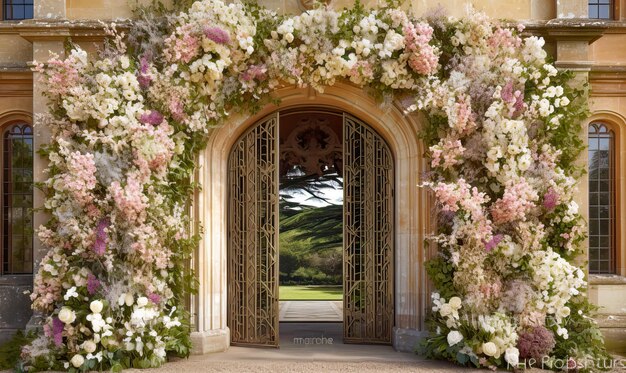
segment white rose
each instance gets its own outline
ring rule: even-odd
[[[75,321],[76,317],[76,315],[74,311],[69,308],[65,307],[63,307],[60,311],[58,315],[59,319],[64,323],[66,324],[70,324]]]
[[[462,301],[461,300],[459,297],[452,297],[449,301],[450,306],[454,309],[457,310],[461,308]]]
[[[82,355],[77,354],[72,357],[70,361],[75,368],[78,368],[82,366],[84,362],[84,359]]]
[[[101,312],[103,308],[104,305],[103,304],[100,300],[95,300],[90,303],[90,309],[93,313],[97,314]]]
[[[134,302],[134,298],[132,294],[128,294],[127,292],[124,299],[126,306],[132,306]]]
[[[462,334],[460,332],[456,331],[450,331],[447,336],[447,341],[450,347],[460,342],[463,338]]]
[[[139,297],[137,300],[137,305],[140,307],[145,307],[148,303],[148,299],[145,297]]]
[[[128,57],[127,56],[123,56],[120,58],[121,66],[124,69],[128,69],[130,65],[130,62]]]
[[[89,341],[85,341],[82,345],[82,348],[88,353],[94,353],[97,347],[95,342],[91,340],[87,340]]]
[[[484,354],[488,356],[495,356],[497,353],[498,349],[496,345],[492,342],[487,342],[482,345],[482,349]]]
[[[506,349],[505,354],[505,359],[507,363],[513,366],[517,366],[519,363],[519,354],[520,354],[518,349],[514,347],[510,347]]]

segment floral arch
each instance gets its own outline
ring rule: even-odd
[[[190,347],[188,315],[184,308],[185,297],[197,287],[193,274],[184,269],[200,237],[190,232],[187,206],[197,186],[193,181],[196,157],[206,144],[207,134],[233,112],[254,112],[272,100],[272,92],[285,85],[309,86],[319,91],[346,80],[384,102],[399,101],[406,112],[420,111],[427,119],[418,133],[427,148],[431,169],[423,187],[434,191],[438,231],[428,240],[438,253],[425,265],[437,292],[432,294],[431,335],[420,348],[425,355],[477,367],[512,367],[524,359],[582,359],[606,357],[600,332],[588,316],[591,308],[585,295],[585,272],[573,263],[584,250],[585,224],[572,197],[580,170],[575,161],[584,147],[579,135],[586,108],[584,92],[569,84],[572,73],[559,71],[547,61],[542,38],[521,36],[522,27],[509,27],[474,13],[463,19],[439,17],[413,18],[392,2],[380,8],[366,9],[359,4],[340,12],[321,7],[296,16],[282,16],[247,2],[196,1],[189,10],[164,20],[148,17],[131,29],[128,39],[109,28],[110,40],[98,59],[90,60],[78,46],[70,50],[66,59],[56,56],[36,67],[49,87],[50,111],[44,122],[52,130],[52,143],[41,152],[50,159],[49,178],[42,186],[46,195],[45,208],[52,218],[37,234],[49,251],[41,263],[32,296],[33,308],[47,316],[42,334],[23,350],[24,368],[77,370],[159,366],[169,353],[187,355]]]

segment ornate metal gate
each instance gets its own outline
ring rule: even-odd
[[[240,138],[233,147],[229,157],[228,172],[229,191],[228,244],[228,324],[230,329],[232,344],[267,346],[278,346],[278,223],[278,112],[262,120]]]
[[[344,301],[344,343],[373,343],[390,344],[394,319],[393,298],[393,178],[393,159],[389,148],[385,141],[366,124],[344,113],[344,237],[344,271],[343,275]]]

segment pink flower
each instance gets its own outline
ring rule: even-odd
[[[254,80],[262,81],[266,79],[267,68],[265,64],[259,65],[252,65],[241,75],[241,79],[246,82]]]
[[[525,358],[533,358],[539,360],[546,356],[554,349],[556,342],[553,333],[543,326],[538,326],[527,332],[522,332],[519,336],[517,344],[520,353],[520,357]]]
[[[54,317],[52,320],[52,335],[54,343],[56,347],[61,347],[63,344],[63,336],[64,324],[58,317]]]
[[[207,38],[213,41],[218,44],[228,44],[230,41],[230,37],[227,31],[224,30],[218,27],[207,27],[204,29],[204,33]]]
[[[494,236],[493,235],[492,239],[487,242],[483,242],[485,243],[485,249],[487,252],[491,252],[493,249],[497,247],[502,240],[504,235],[498,234]]]
[[[159,112],[155,110],[150,111],[141,115],[140,120],[142,123],[147,124],[155,125],[155,126],[159,125],[163,122],[164,118],[164,116]]]
[[[89,274],[87,278],[87,290],[90,295],[94,295],[99,289],[101,285],[100,281],[96,279],[96,278],[93,274]]]
[[[163,52],[166,58],[170,62],[177,62],[181,61],[184,63],[188,63],[200,53],[200,39],[192,34],[193,25],[187,24],[176,29],[176,33],[165,39],[164,44],[165,42],[166,47]]]
[[[415,25],[411,23],[407,24],[404,29],[405,43],[405,48],[410,54],[408,64],[414,71],[420,74],[427,75],[435,71],[438,65],[438,56],[436,55],[434,47],[429,44],[432,38],[433,32],[433,28],[428,24],[420,22]]]
[[[68,191],[78,202],[84,206],[88,205],[93,201],[94,197],[91,192],[95,187],[97,183],[95,174],[96,170],[93,154],[89,153],[83,154],[77,151],[67,156],[67,172],[61,176],[63,183],[64,189]]]
[[[96,238],[94,244],[93,249],[96,254],[102,256],[106,251],[107,241],[108,237],[106,231],[106,227],[107,229],[110,224],[109,218],[105,218],[100,220],[96,229]]]
[[[148,299],[154,303],[155,304],[159,304],[161,300],[161,298],[158,294],[154,293],[150,293],[149,295],[148,293]]]
[[[109,190],[115,202],[117,209],[129,220],[142,222],[145,218],[145,210],[148,206],[147,202],[148,198],[143,194],[143,185],[139,180],[137,175],[130,175],[127,180],[126,186],[122,188],[119,182],[115,181],[110,185]]]
[[[526,213],[535,206],[535,202],[538,198],[536,191],[532,187],[523,177],[518,180],[509,181],[505,187],[505,191],[503,197],[497,200],[491,207],[491,212],[493,219],[496,224],[502,224],[517,220],[525,220]]]
[[[146,89],[149,87],[153,79],[149,72],[150,63],[149,62],[148,57],[145,55],[140,58],[140,68],[137,74],[137,79],[141,88]]]
[[[543,204],[544,208],[548,211],[551,211],[557,206],[559,197],[555,190],[551,187],[544,195],[543,200]]]

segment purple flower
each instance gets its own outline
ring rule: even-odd
[[[497,247],[500,242],[502,241],[503,237],[501,234],[496,234],[498,235],[493,236],[491,240],[487,242],[484,242],[485,246],[485,250],[488,252],[492,251],[493,249]]]
[[[52,332],[54,344],[58,347],[61,347],[63,343],[63,335],[62,335],[64,328],[64,324],[58,317],[54,317],[52,321]]]
[[[205,34],[207,38],[213,41],[218,44],[228,44],[230,41],[230,37],[227,31],[224,30],[218,27],[206,27],[204,30],[204,34]]]
[[[543,201],[543,205],[546,210],[551,211],[557,206],[558,200],[558,195],[554,189],[550,188],[544,195]]]
[[[147,124],[151,124],[156,126],[161,124],[164,120],[164,116],[159,112],[155,110],[153,110],[148,113],[145,113],[141,115],[140,120],[142,123]]]
[[[161,298],[158,294],[154,293],[150,293],[148,296],[149,300],[156,304],[160,303],[161,299]]]
[[[92,274],[89,274],[87,280],[87,290],[90,295],[94,295],[99,289],[101,285],[100,281]]]
[[[108,238],[105,229],[109,226],[110,222],[108,218],[101,219],[96,228],[96,239],[93,248],[94,252],[98,255],[103,255],[106,251],[107,242]]]
[[[543,326],[538,326],[528,332],[520,333],[517,345],[520,353],[520,357],[525,358],[533,358],[539,360],[548,355],[554,349],[556,342],[553,333]]]
[[[140,58],[140,68],[137,74],[137,79],[142,89],[147,89],[150,85],[153,79],[149,74],[149,70],[150,64],[148,56],[145,55]]]

